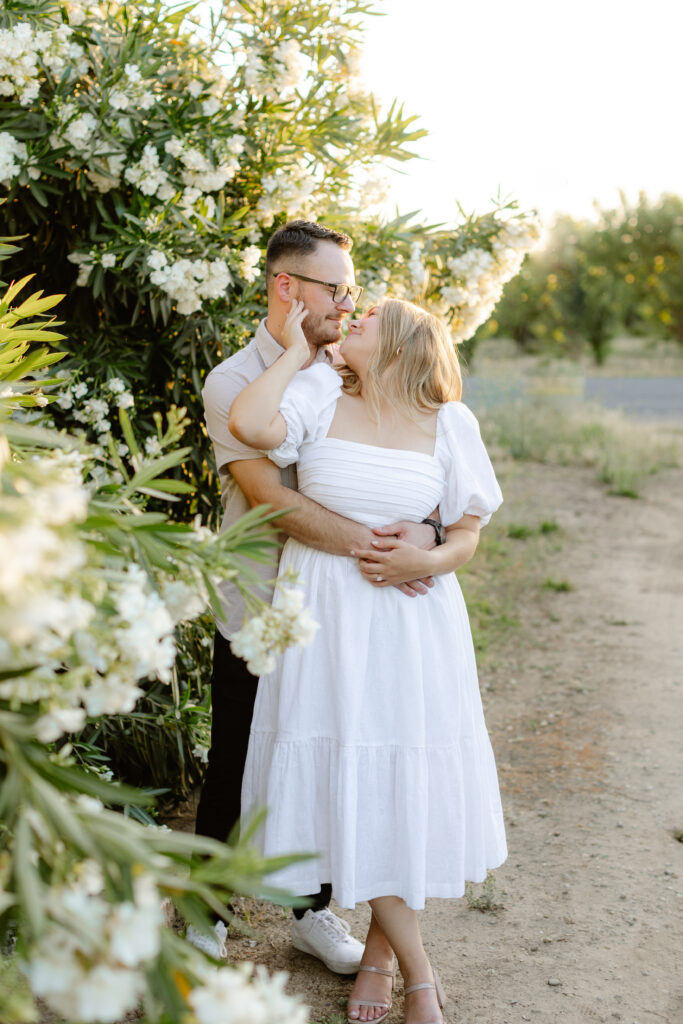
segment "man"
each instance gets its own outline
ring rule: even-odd
[[[329,553],[349,556],[354,551],[369,549],[378,536],[396,536],[424,550],[434,546],[436,530],[430,525],[403,522],[373,530],[337,515],[297,492],[295,466],[281,471],[262,454],[237,441],[227,429],[231,402],[244,386],[271,365],[284,352],[278,341],[293,299],[302,299],[309,310],[302,327],[311,352],[310,362],[331,358],[328,349],[342,338],[342,319],[354,310],[362,289],[355,285],[350,237],[310,222],[294,221],[277,230],[269,241],[266,260],[268,314],[247,346],[214,368],[207,376],[203,391],[206,421],[220,475],[224,530],[250,508],[264,503],[274,510],[293,509],[277,520],[279,530],[301,542]],[[221,589],[225,604],[224,619],[217,622],[212,679],[212,737],[207,772],[197,815],[196,832],[224,841],[239,819],[241,786],[257,684],[242,660],[231,653],[228,639],[243,625],[244,607],[236,587],[226,582]],[[295,948],[317,956],[334,972],[349,974],[357,971],[364,947],[349,934],[348,926],[328,909],[332,889],[328,884],[310,898],[312,905],[308,910],[294,909],[291,935]],[[188,939],[215,957],[225,955],[225,925],[218,921],[214,936],[204,936],[188,928]],[[428,578],[395,583],[408,597],[426,594],[433,581]],[[253,564],[263,581],[276,575],[272,565]]]

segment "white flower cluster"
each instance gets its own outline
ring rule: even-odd
[[[257,203],[256,216],[260,224],[266,227],[271,225],[276,215],[283,212],[289,217],[296,216],[310,216],[313,212],[312,196],[317,186],[315,180],[304,173],[298,174],[292,170],[289,176],[282,173],[264,176],[261,181],[264,192]]]
[[[200,309],[203,299],[222,298],[233,281],[228,266],[224,260],[217,258],[213,260],[190,260],[184,258],[171,262],[164,253],[154,249],[147,257],[147,263],[151,270],[150,281],[158,286],[176,302],[179,313],[188,315]]]
[[[87,19],[97,17],[102,0],[69,0],[65,5],[69,24],[77,27],[83,24]]]
[[[112,404],[117,408],[127,409],[134,406],[134,397],[120,377],[111,377],[99,390],[99,397],[93,394],[95,385],[92,378],[67,383],[63,388],[55,404],[63,410],[71,410],[73,419],[87,427],[91,427],[99,436],[100,443],[106,442],[111,426]],[[67,371],[58,371],[58,377],[69,377]],[[119,454],[127,454],[127,449]]]
[[[298,42],[292,38],[281,42],[275,47],[274,57],[277,67],[276,77],[274,85],[275,89],[280,92],[296,88],[302,83],[306,76],[306,67]]]
[[[194,989],[188,996],[188,1001],[193,1010],[197,1024],[306,1024],[308,1013],[300,998],[290,996],[283,990],[288,976],[285,972],[279,972],[269,977],[265,968],[260,965],[254,970],[254,964],[241,963],[236,969],[206,967],[200,975],[201,986]]]
[[[388,282],[380,277],[375,275],[362,278],[364,290],[362,301],[365,306],[370,306],[380,302],[388,292]],[[397,288],[392,288],[392,294],[396,297],[400,297]]]
[[[11,187],[12,179],[18,176],[25,165],[29,177],[35,180],[40,177],[40,172],[37,167],[32,166],[33,157],[29,159],[26,144],[18,140],[6,132],[0,132],[0,184],[7,189]]]
[[[57,112],[57,129],[50,134],[50,143],[55,148],[70,147],[75,154],[82,156],[90,156],[92,152],[98,121],[91,112],[82,110],[75,102],[67,101],[59,106]]]
[[[198,573],[193,579],[193,584],[191,588],[184,580],[170,579],[162,581],[160,589],[163,602],[175,625],[196,618],[206,609],[208,601],[208,593],[201,577]]]
[[[113,109],[123,111],[130,109],[136,109],[148,110],[155,102],[155,97],[149,86],[142,78],[138,64],[127,63],[124,68],[123,77],[109,95],[109,104]]]
[[[171,198],[175,195],[176,190],[170,182],[168,174],[161,168],[157,151],[153,143],[147,143],[144,147],[143,154],[138,162],[130,165],[126,168],[124,174],[125,180],[134,185],[145,195],[156,195],[160,200],[165,201]]]
[[[306,646],[311,643],[319,626],[313,619],[308,608],[304,608],[304,596],[302,591],[290,587],[278,586],[272,606],[266,606],[260,614],[250,619],[231,639],[231,648],[234,654],[247,660],[247,668],[253,675],[264,675],[274,670],[276,654],[295,644]]]
[[[66,156],[61,157],[59,161],[66,169],[74,171],[81,167],[84,161],[88,161],[87,174],[99,191],[105,193],[120,185],[122,172],[126,158],[126,152],[109,138],[101,137],[102,123],[89,111],[71,100],[58,105],[55,110],[56,124],[49,138],[50,144],[56,149],[67,148],[71,152]]]
[[[85,717],[130,712],[141,693],[137,681],[150,676],[169,682],[175,658],[174,622],[197,615],[206,604],[204,588],[173,590],[170,579],[165,586],[173,607],[171,612],[139,566],[105,568],[88,562],[95,557],[76,529],[87,516],[90,493],[82,481],[86,457],[80,453],[56,451],[49,456],[29,460],[22,475],[13,474],[14,489],[0,495],[0,671],[26,666],[25,671],[0,681],[0,698],[17,704],[39,702],[40,712],[34,727],[40,742],[50,742],[85,725]]]
[[[163,914],[158,890],[150,876],[141,875],[134,881],[134,900],[111,904],[104,899],[102,873],[97,863],[87,860],[79,865],[78,875],[71,886],[49,889],[46,909],[51,920],[36,946],[31,950],[24,968],[34,994],[45,1000],[53,1011],[69,1020],[93,1022],[114,1022],[135,1009],[146,990],[145,967],[159,954]]]
[[[419,242],[414,242],[411,247],[410,256],[407,266],[410,278],[410,282],[413,298],[422,294],[426,285],[428,278],[428,272],[421,259],[423,248]]]
[[[298,41],[291,39],[279,41],[269,58],[257,48],[248,50],[243,67],[244,81],[247,89],[260,99],[266,98],[272,101],[276,101],[303,84],[307,74],[307,69]]]
[[[89,253],[74,252],[67,255],[67,260],[78,267],[77,286],[83,286],[87,285],[93,267],[98,263],[102,265],[105,269],[110,269],[116,265],[116,255],[110,252],[99,252],[92,248]],[[68,408],[70,405],[66,405],[62,408]]]
[[[87,174],[99,192],[105,193],[119,186],[126,157],[125,151],[113,149],[112,143],[99,138],[93,145],[90,159],[91,163],[86,169]]]
[[[262,251],[258,246],[250,245],[245,248],[240,254],[238,267],[240,276],[249,283],[253,283],[259,276],[259,266],[262,256]]]
[[[189,145],[179,138],[168,140],[165,145],[165,152],[181,162],[183,168],[180,173],[180,179],[186,187],[196,189],[202,192],[211,192],[219,190],[234,177],[239,166],[238,157],[243,151],[246,140],[245,136],[236,134],[228,141],[226,157],[217,166],[195,147]]]
[[[456,309],[456,316],[453,322],[453,334],[457,341],[464,341],[471,337],[479,326],[487,320],[501,297],[505,283],[519,272],[526,253],[532,250],[540,238],[540,225],[536,220],[519,220],[504,222],[492,240],[492,253],[478,246],[470,249],[461,255],[447,259],[447,266],[454,280],[454,285],[443,285],[440,294],[447,306]]]
[[[41,64],[56,78],[61,78],[65,71],[81,76],[88,71],[89,64],[82,47],[71,39],[73,31],[69,25],[61,24],[50,30],[35,30],[26,22],[19,22],[10,29],[0,29],[0,96],[18,96],[21,106],[28,106],[38,97],[41,81]]]

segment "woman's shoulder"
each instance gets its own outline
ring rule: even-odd
[[[451,401],[443,404],[439,410],[437,422],[437,433],[446,434],[457,430],[468,432],[472,430],[479,432],[479,426],[477,418],[467,405],[460,401]]]

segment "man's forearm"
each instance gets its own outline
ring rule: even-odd
[[[372,531],[361,524],[348,519],[326,509],[314,501],[282,484],[279,470],[267,458],[231,463],[229,468],[236,482],[252,507],[264,504],[270,506],[273,511],[292,509],[277,519],[273,525],[290,537],[306,545],[331,554],[348,556],[354,548],[369,545],[373,537]]]
[[[275,520],[275,526],[289,537],[306,545],[331,554],[347,556],[361,541],[367,544],[373,535],[369,528],[326,509],[314,501],[282,485],[266,501],[275,512],[288,507],[293,510]]]

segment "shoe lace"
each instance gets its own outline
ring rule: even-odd
[[[325,907],[314,914],[317,924],[336,939],[347,940],[349,936],[350,926],[347,922],[339,918]]]
[[[227,958],[227,952],[226,941],[228,932],[225,924],[220,920],[216,925],[214,931],[216,944],[220,953],[221,958]]]

